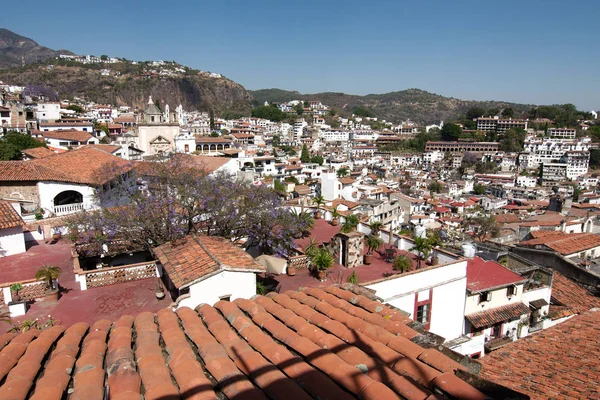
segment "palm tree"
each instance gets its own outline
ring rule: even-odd
[[[316,196],[315,196],[312,201],[317,207],[317,217],[315,218],[320,218],[321,214],[320,213],[321,207],[325,204],[325,200],[323,196],[320,194]]]
[[[405,255],[399,255],[394,259],[393,264],[393,269],[397,271],[404,272],[408,271],[411,269],[412,263],[411,259]]]
[[[45,281],[46,287],[48,289],[53,289],[53,284],[52,286],[53,281],[59,277],[61,270],[61,268],[57,266],[44,265],[37,271],[35,276],[36,280],[40,281],[41,280]]]
[[[369,235],[366,240],[366,242],[368,249],[368,254],[372,254],[375,250],[379,249],[383,243],[382,239],[378,237],[373,235]]]
[[[305,255],[312,259],[318,249],[318,244],[317,240],[313,237],[311,237],[308,244],[304,249],[304,251]]]
[[[358,224],[360,222],[358,216],[354,214],[352,214],[347,216],[344,222],[340,231],[343,233],[348,233],[352,231]]]
[[[379,232],[383,229],[383,223],[380,221],[374,221],[369,224],[369,226],[371,231],[371,235],[373,235],[377,236]]]
[[[418,268],[420,268],[423,260],[427,259],[432,249],[431,244],[427,238],[419,237],[414,238],[414,246],[409,251],[415,251],[417,255]]]
[[[334,259],[330,252],[323,248],[319,248],[315,253],[312,258],[312,262],[316,269],[320,280],[325,280],[326,276],[326,271],[332,267]]]
[[[0,307],[0,323],[11,323],[10,312],[5,310],[2,304]]]
[[[348,176],[350,172],[348,168],[346,167],[342,167],[337,170],[337,174],[338,178],[342,178]]]

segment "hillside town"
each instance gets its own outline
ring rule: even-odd
[[[236,390],[255,391],[252,398],[355,398],[559,398],[563,385],[573,391],[569,398],[597,397],[598,317],[600,310],[600,196],[597,169],[600,165],[600,122],[595,111],[555,119],[500,110],[473,110],[465,118],[431,124],[386,121],[361,108],[345,114],[320,101],[295,100],[257,105],[250,116],[227,118],[216,111],[187,110],[180,104],[168,104],[155,95],[142,98],[140,105],[97,104],[82,98],[65,99],[42,85],[22,86],[0,83],[0,278],[0,398],[59,398],[68,390],[71,398],[102,398],[105,386],[125,385],[139,399],[142,384],[146,398],[178,398],[193,384],[204,385],[195,398],[235,397]],[[577,387],[544,376],[545,363],[560,369],[565,349],[585,347],[585,339],[597,342],[576,363],[595,356],[588,369],[574,367],[572,373],[585,375]],[[117,58],[63,55],[62,59],[82,63],[105,63],[107,72]],[[273,376],[281,376],[286,385],[277,385],[252,370],[274,365]],[[178,66],[156,61],[152,74],[167,75]],[[85,381],[86,368],[98,368],[103,374]],[[124,383],[128,367],[135,376],[136,383]],[[298,370],[284,365],[287,359],[298,363]],[[227,386],[229,372],[240,382]],[[142,359],[149,354],[161,370]],[[58,359],[68,352],[70,366]],[[532,359],[541,364],[529,367],[523,361]],[[361,377],[348,380],[350,369]],[[35,372],[24,367],[35,360]]]

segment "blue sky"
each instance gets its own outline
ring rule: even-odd
[[[456,0],[300,1],[226,1],[115,1],[109,0],[93,2],[67,0],[54,2],[32,0],[3,2],[0,25],[52,48],[65,48],[79,54],[105,54],[139,60],[174,60],[192,67],[221,73],[250,89],[270,88],[274,87],[307,93],[335,91],[357,94],[382,93],[410,88],[417,88],[456,98],[480,100],[502,100],[537,104],[572,103],[583,109],[600,109],[600,55],[598,51],[600,6],[597,1],[530,0],[494,2],[487,0]]]

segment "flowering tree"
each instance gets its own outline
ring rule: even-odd
[[[292,251],[294,238],[298,238],[310,229],[313,221],[301,213],[295,214],[284,208],[277,193],[270,187],[254,185],[240,181],[225,173],[207,173],[207,167],[197,164],[193,156],[176,156],[170,159],[136,164],[137,180],[134,185],[129,180],[122,179],[109,186],[105,185],[97,190],[97,200],[101,206],[100,210],[82,213],[69,218],[67,224],[71,232],[71,239],[90,248],[99,250],[104,243],[117,241],[128,242],[132,247],[149,249],[192,233],[226,238],[247,248],[257,248],[263,253],[287,256]]]

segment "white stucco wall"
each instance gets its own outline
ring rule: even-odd
[[[223,271],[211,277],[190,286],[189,297],[179,302],[178,307],[182,307],[186,306],[192,308],[204,303],[212,305],[225,296],[229,296],[232,301],[238,298],[250,298],[256,294],[256,274],[252,272]]]
[[[81,193],[83,198],[84,209],[92,209],[96,207],[94,196],[94,189],[87,185],[58,182],[42,181],[44,182],[38,182],[38,188],[40,200],[40,207],[44,209],[52,211],[53,209],[55,196],[64,191],[72,190]]]
[[[518,303],[523,301],[523,291],[524,287],[522,283],[517,285],[517,291],[515,295],[511,296],[507,296],[507,287],[505,287],[491,291],[491,300],[479,303],[479,294],[468,295],[465,306],[465,315],[467,315],[478,312],[484,311],[506,305]]]
[[[0,230],[0,257],[3,257],[22,253],[26,251],[25,240],[22,227],[17,227],[5,229]]]
[[[375,290],[377,296],[381,297],[383,301],[409,313],[411,318],[414,318],[414,311],[418,293],[432,289],[432,298],[430,324],[430,331],[443,337],[447,340],[451,340],[461,336],[463,329],[464,313],[466,290],[466,270],[467,262],[466,260],[427,270],[422,270],[400,275],[394,278],[381,281],[371,284],[367,283],[363,286]]]

